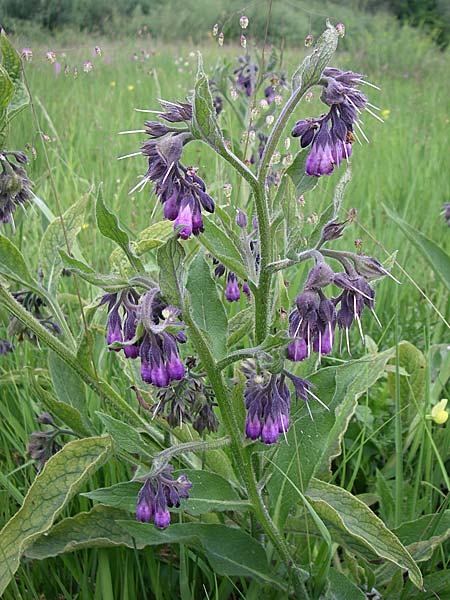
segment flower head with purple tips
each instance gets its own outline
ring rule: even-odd
[[[182,499],[187,499],[192,485],[186,475],[182,474],[175,480],[172,474],[173,469],[172,465],[168,465],[156,475],[147,479],[138,494],[136,510],[136,519],[141,522],[149,522],[153,520],[156,527],[163,529],[169,526],[171,519],[170,513],[168,509],[174,507],[178,508]]]
[[[358,130],[364,139],[367,139],[360,126],[359,115],[365,110],[380,120],[382,119],[369,108],[377,108],[370,104],[367,98],[357,87],[365,82],[362,75],[349,71],[344,72],[336,68],[326,68],[322,75],[321,83],[323,87],[321,95],[322,102],[330,107],[327,113],[317,118],[310,118],[298,121],[292,131],[292,136],[300,138],[301,148],[311,147],[305,165],[305,171],[307,175],[319,177],[323,175],[330,175],[334,170],[335,166],[339,167],[343,160],[348,160],[352,153],[352,144],[358,137]]]

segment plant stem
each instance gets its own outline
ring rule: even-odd
[[[227,390],[221,373],[218,369],[214,359],[200,331],[192,319],[187,305],[183,312],[184,320],[189,328],[190,337],[198,353],[200,359],[205,369],[219,405],[225,428],[231,440],[231,448],[234,460],[244,481],[248,497],[255,511],[255,515],[269,537],[285,563],[292,569],[293,561],[285,541],[278,531],[271,518],[261,496],[252,466],[250,454],[245,449],[238,423],[235,416],[229,394]]]

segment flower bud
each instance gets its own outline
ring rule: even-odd
[[[242,29],[246,29],[248,27],[249,21],[247,16],[243,15],[240,18],[240,25]]]
[[[311,46],[313,42],[313,38],[312,34],[308,34],[305,39],[304,42],[305,47],[309,47]]]

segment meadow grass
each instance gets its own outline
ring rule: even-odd
[[[361,238],[364,252],[383,260],[397,251],[396,259],[409,277],[394,266],[393,273],[402,282],[398,288],[390,279],[377,285],[377,313],[385,327],[381,331],[366,315],[363,328],[382,350],[405,338],[422,350],[427,358],[427,384],[431,389],[440,363],[432,364],[436,345],[448,342],[448,330],[418,286],[445,317],[449,318],[448,296],[438,277],[385,213],[383,203],[443,248],[450,252],[449,229],[440,214],[442,204],[450,198],[449,162],[447,144],[450,133],[450,101],[447,87],[448,59],[417,33],[399,29],[397,35],[373,40],[368,33],[366,43],[357,48],[349,40],[346,51],[337,56],[336,66],[353,68],[381,87],[381,92],[370,91],[371,100],[383,110],[385,125],[366,117],[365,131],[371,143],[354,147],[353,178],[344,202],[346,209],[357,208],[357,219],[346,229],[345,244]],[[102,57],[92,55],[97,41],[85,37],[75,46],[54,48],[63,67],[59,76],[44,57],[46,47],[34,47],[34,60],[25,67],[40,127],[51,140],[43,142],[28,109],[17,121],[9,145],[19,149],[30,143],[38,153],[29,170],[36,194],[55,215],[58,211],[41,144],[46,144],[58,197],[65,209],[102,180],[107,204],[114,210],[131,236],[151,223],[151,212],[158,221],[162,211],[147,187],[141,194],[127,194],[146,170],[145,159],[138,157],[117,161],[118,156],[137,151],[143,135],[117,135],[120,130],[140,129],[145,116],[133,108],[157,108],[156,97],[182,101],[192,88],[196,69],[196,48],[185,43],[166,45],[140,39],[101,43]],[[25,562],[4,598],[37,598],[124,599],[144,598],[142,582],[150,598],[255,598],[262,595],[258,584],[241,581],[238,589],[228,578],[218,578],[201,558],[185,546],[178,552],[152,548],[138,554],[120,549],[85,550],[41,563]],[[398,451],[400,456],[389,463],[383,477],[392,479],[396,464],[404,468],[405,487],[387,488],[386,495],[412,518],[441,504],[443,478],[427,431],[422,432],[423,449],[417,471],[413,473],[395,428],[401,407],[392,386],[384,385],[360,401],[361,412],[350,429],[334,478],[341,485],[358,493],[378,491],[384,480],[374,481],[370,463],[372,455]],[[3,358],[0,367],[0,411],[3,425],[0,432],[0,523],[13,516],[36,473],[26,454],[27,437],[36,429],[35,416],[40,410],[38,401],[31,395],[25,372],[43,366],[42,350],[22,343],[13,355]],[[108,272],[112,245],[96,231],[92,194],[78,243],[87,261],[101,272]],[[223,184],[231,181],[235,194],[239,184],[207,148],[197,144],[190,155],[218,203],[225,203]],[[18,221],[14,240],[34,269],[38,269],[37,248],[48,217],[35,205]],[[305,199],[305,218],[324,209],[329,204],[337,175],[320,180],[319,191]],[[93,478],[92,487],[104,486],[130,478],[129,467],[111,463]],[[241,51],[236,47],[217,48],[212,42],[201,47],[207,72],[225,56],[233,60]],[[94,351],[107,378],[120,385],[120,366],[111,362],[103,347],[103,336],[98,334]],[[284,53],[284,67],[290,74],[304,55],[304,48]],[[317,114],[318,97],[309,104],[303,101],[296,112],[298,118]],[[74,298],[66,304],[73,327],[79,327],[79,308]],[[77,495],[65,515],[89,508],[89,502]],[[448,448],[449,428],[439,432],[438,448]],[[89,409],[93,419],[100,402],[89,392]],[[60,292],[75,293],[70,277],[62,282]],[[95,300],[95,293],[82,283],[83,296]],[[448,561],[443,555],[432,560],[442,570]],[[91,60],[95,69],[84,74],[83,62]],[[354,336],[355,355],[365,351]],[[370,414],[376,418],[371,432],[366,419]],[[300,284],[298,276],[292,290],[294,296]],[[64,76],[65,62],[70,68],[70,75]]]

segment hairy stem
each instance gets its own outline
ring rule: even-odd
[[[248,497],[252,504],[257,518],[282,558],[288,566],[292,567],[293,563],[290,553],[285,541],[274,524],[269,514],[261,496],[251,462],[251,458],[244,446],[240,429],[233,410],[232,403],[221,373],[217,367],[214,359],[200,331],[192,319],[188,307],[183,313],[185,321],[189,328],[190,338],[194,344],[200,359],[205,369],[219,405],[225,428],[231,440],[231,448],[234,460],[244,481]]]

